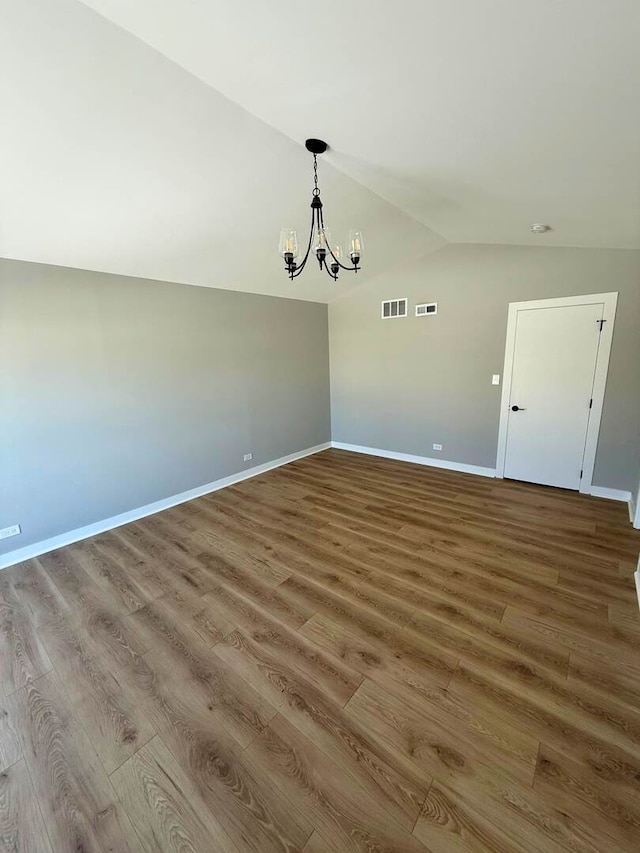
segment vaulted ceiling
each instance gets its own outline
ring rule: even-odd
[[[451,241],[598,247],[640,248],[640,112],[637,95],[640,78],[640,6],[636,0],[446,0],[326,0],[316,5],[277,0],[0,0],[0,93],[4,128],[0,137],[0,255],[174,281],[327,301],[375,275]],[[321,136],[332,146],[321,162],[321,184],[328,223],[337,238],[351,226],[363,228],[368,249],[363,274],[333,283],[313,268],[293,284],[285,276],[275,248],[281,225],[307,228],[311,162],[301,143],[308,136]],[[529,232],[531,222],[548,222],[554,229],[540,238]]]

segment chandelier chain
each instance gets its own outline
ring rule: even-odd
[[[317,156],[318,155],[314,154],[314,185],[313,196],[320,196],[320,191],[318,185],[318,175],[317,160]]]

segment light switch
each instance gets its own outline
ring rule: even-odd
[[[495,374],[493,375],[492,376],[492,385],[499,385],[500,383],[500,376],[499,374]]]

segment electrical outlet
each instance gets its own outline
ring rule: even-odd
[[[246,453],[243,458],[245,462],[250,461],[251,461],[253,457],[252,453]]]
[[[21,528],[19,524],[17,524],[5,528],[0,531],[0,540],[12,537],[21,534]]]
[[[500,383],[500,376],[499,374],[495,374],[493,375],[492,376],[492,385],[499,385]]]
[[[433,450],[440,451],[443,449],[443,445],[438,443],[434,443],[433,446]]]

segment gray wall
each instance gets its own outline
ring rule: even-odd
[[[640,251],[450,244],[417,262],[378,278],[330,306],[332,440],[489,467],[495,467],[501,387],[491,386],[491,374],[503,372],[508,302],[599,292],[619,291],[619,300],[593,484],[624,490],[637,489],[640,435]],[[380,321],[380,300],[408,296],[410,316],[416,302],[438,301],[438,316]],[[443,452],[434,454],[432,443],[443,443]]]
[[[0,554],[69,531],[326,441],[330,439],[327,305],[166,283],[0,259],[0,528],[20,522],[24,534],[0,542]],[[253,461],[244,464],[243,453],[253,452]]]
[[[20,522],[24,534],[0,542],[1,554],[176,494],[241,470],[330,440],[327,307],[320,304],[166,283],[0,259],[0,528]],[[489,385],[491,373],[502,372],[508,302],[616,289],[620,294],[594,483],[612,488],[636,490],[640,463],[640,252],[469,245],[449,245],[419,262],[380,277],[330,307],[333,440],[428,456],[434,441],[445,445],[438,457],[493,468],[495,461],[501,388]],[[380,299],[399,296],[440,303],[437,318],[380,321]],[[243,464],[243,453],[253,451],[253,461]]]

